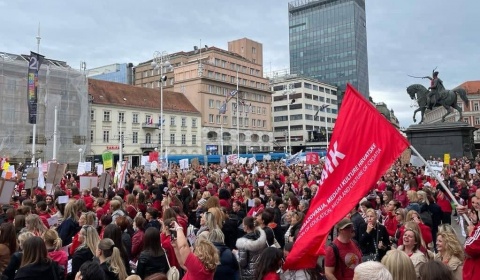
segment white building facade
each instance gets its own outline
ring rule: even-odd
[[[294,153],[301,150],[308,151],[312,150],[325,149],[334,127],[338,115],[337,94],[337,88],[327,84],[319,82],[315,80],[294,75],[286,75],[282,77],[276,76],[272,81],[271,86],[273,93],[272,111],[273,113],[273,127],[276,149]],[[289,127],[290,129],[290,142],[291,148],[289,148],[288,135]]]

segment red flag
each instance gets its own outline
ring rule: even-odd
[[[313,152],[310,152],[306,153],[306,164],[310,164],[314,165],[315,164],[319,164],[319,157],[318,153]]]
[[[345,96],[330,143],[318,191],[312,202],[292,250],[289,254],[284,265],[284,269],[295,270],[314,267],[319,256],[324,254],[324,245],[329,232],[334,225],[348,214],[351,209],[365,196],[369,189],[409,145],[408,141],[363,97],[350,85],[347,85]]]

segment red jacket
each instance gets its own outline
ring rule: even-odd
[[[175,254],[174,250],[171,244],[170,236],[168,236],[163,233],[160,234],[161,242],[161,246],[165,249],[170,265],[170,266],[174,266],[180,269],[180,266]]]
[[[86,205],[86,208],[89,210],[93,210],[93,208],[94,200],[92,196],[83,196],[82,198],[84,201]]]
[[[42,221],[43,223],[46,227],[48,230],[50,227],[50,225],[48,223],[48,219],[51,218],[50,214],[47,212],[39,212],[38,215]]]
[[[144,231],[142,230],[138,230],[133,234],[132,238],[132,242],[131,255],[132,260],[136,261],[138,257],[143,249],[144,245]]]
[[[463,271],[463,280],[470,280],[477,279],[480,274],[480,225],[476,225],[470,236],[466,239],[464,249],[465,247],[465,252],[467,256],[464,262]]]
[[[450,202],[444,193],[440,192],[439,192],[436,198],[437,199],[436,203],[438,204],[441,209],[443,213],[451,213],[452,211],[452,207]]]
[[[68,256],[66,252],[64,251],[49,251],[48,254],[49,257],[54,261],[65,268],[69,267],[68,266]],[[65,269],[65,277],[67,274],[67,269]]]
[[[390,212],[388,212],[388,214],[384,222],[384,226],[386,227],[387,232],[390,237],[394,236],[395,233],[397,229],[398,221],[397,221],[395,216],[394,213]]]

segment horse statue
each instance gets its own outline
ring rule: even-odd
[[[463,120],[462,109],[458,106],[457,101],[457,94],[459,94],[464,103],[468,108],[468,98],[465,89],[461,88],[457,88],[452,90],[444,90],[439,93],[438,96],[437,102],[431,106],[433,108],[442,106],[446,109],[447,113],[442,116],[442,122],[444,122],[446,117],[451,113],[451,108],[455,109],[459,112],[460,116],[459,122]],[[418,104],[419,108],[414,111],[413,120],[416,123],[416,119],[415,117],[417,112],[421,112],[421,120],[419,124],[423,123],[425,111],[429,106],[432,100],[428,100],[427,95],[429,90],[420,84],[414,84],[407,87],[407,92],[412,100],[416,100]]]

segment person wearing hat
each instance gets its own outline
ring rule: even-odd
[[[338,233],[338,237],[332,241],[330,245],[326,247],[325,262],[325,275],[327,279],[348,280],[353,279],[355,267],[361,263],[362,255],[361,251],[353,239],[355,232],[352,221],[347,218],[343,218],[336,226]]]

